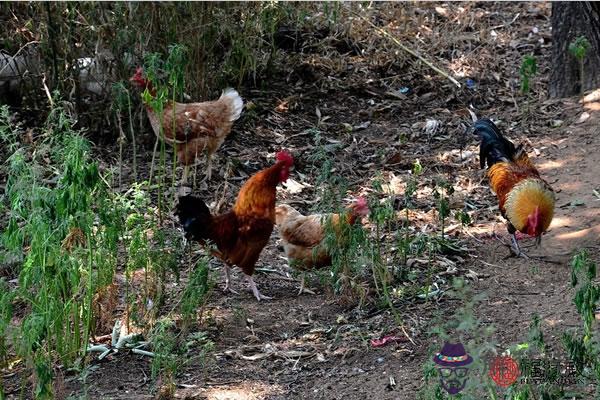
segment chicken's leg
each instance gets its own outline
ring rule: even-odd
[[[514,234],[513,232],[511,236],[512,244],[512,249],[516,257],[530,258],[526,255],[526,254],[522,252],[518,243],[516,236],[516,231]]]
[[[256,286],[256,285],[251,275],[246,275],[248,281],[250,285],[252,291],[254,295],[257,299],[258,301],[263,300],[268,300],[273,298],[261,294]]]
[[[511,236],[512,245],[512,249],[515,255],[519,256],[521,252],[518,243],[516,236],[516,233],[513,233]]]
[[[211,180],[212,164],[212,154],[208,153],[207,154],[207,168],[206,177],[205,179],[209,181]]]
[[[231,288],[230,283],[231,279],[230,274],[230,266],[226,264],[225,265],[224,269],[225,271],[225,285],[224,292],[230,292],[236,294],[238,294],[239,293],[235,291]]]
[[[184,165],[183,170],[182,178],[181,183],[183,185],[187,184],[189,172],[189,167],[188,165]]]
[[[305,285],[305,275],[303,272],[302,275],[300,289],[298,295],[299,297],[302,293],[306,293],[314,295],[316,294],[311,290],[304,287]]]

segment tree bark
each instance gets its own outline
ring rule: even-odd
[[[552,49],[552,63],[549,90],[550,97],[564,97],[579,94],[583,83],[583,91],[600,87],[600,2],[552,2],[552,15],[551,19],[553,40]],[[580,63],[569,51],[569,46],[578,36],[585,36],[591,45],[584,59],[584,77],[581,83]]]

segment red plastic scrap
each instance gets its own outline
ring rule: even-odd
[[[370,341],[372,347],[381,347],[385,346],[390,343],[399,342],[404,342],[407,340],[405,337],[401,337],[393,335],[387,335],[380,339],[373,339]]]

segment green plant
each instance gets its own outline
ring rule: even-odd
[[[166,150],[163,121],[165,109],[178,100],[182,100],[185,81],[184,71],[188,60],[187,55],[189,50],[184,46],[179,44],[169,45],[166,59],[159,53],[152,53],[145,55],[144,72],[148,80],[152,83],[153,89],[152,94],[148,88],[142,93],[143,102],[151,109],[158,119],[158,132],[155,140],[150,173],[150,184],[154,175],[155,164],[158,147],[160,142],[160,174],[158,178],[158,199],[159,221],[162,222],[163,206],[163,195],[165,191],[166,171]],[[177,156],[177,142],[172,140],[173,148],[171,182],[171,188],[173,193],[172,204],[175,199],[176,176]],[[170,131],[175,132],[177,121],[175,117],[176,107],[171,107],[172,114]]]
[[[521,93],[527,96],[526,109],[526,114],[528,115],[530,111],[531,93],[531,89],[533,77],[537,74],[537,62],[535,56],[528,55],[523,58],[519,72],[521,79]]]
[[[315,151],[308,157],[312,164],[312,172],[317,176],[316,181],[319,199],[321,200],[314,205],[314,211],[321,212],[330,212],[336,210],[341,202],[344,195],[346,194],[347,184],[346,180],[339,174],[335,174],[336,171],[332,155],[339,148],[339,144],[331,145],[324,145],[320,130],[313,128],[308,130],[313,136]]]
[[[417,189],[418,177],[422,172],[423,168],[418,159],[417,158],[413,164],[412,173],[408,179],[404,193],[405,211],[405,220],[403,223],[404,227],[403,232],[398,231],[398,243],[403,259],[402,266],[406,266],[411,246],[413,241],[410,235],[411,229],[410,211],[414,206],[414,197]],[[404,279],[406,277],[401,276],[400,279]]]
[[[531,79],[536,75],[537,71],[537,62],[535,56],[528,55],[523,58],[519,72],[521,79],[521,92],[524,94],[529,94],[531,89]]]
[[[209,262],[210,258],[207,255],[198,260],[193,271],[192,272],[188,284],[184,290],[180,303],[180,308],[183,320],[183,326],[182,331],[187,331],[193,320],[196,316],[198,309],[203,306],[210,292],[212,285],[209,274]]]
[[[168,86],[160,82],[159,77],[163,68],[163,62],[160,53],[151,53],[146,55],[144,65],[144,72],[148,80],[152,83],[154,90],[152,94],[147,87],[142,94],[143,103],[150,108],[158,118],[158,127],[159,131],[156,136],[153,152],[149,180],[149,184],[152,184],[154,175],[156,156],[159,142],[161,146],[160,151],[160,165],[162,173],[158,179],[158,199],[159,221],[162,222],[162,207],[166,167],[165,142],[163,120],[163,112],[169,100]]]
[[[393,196],[385,190],[384,191],[381,176],[377,176],[373,181],[373,189],[376,194],[383,197],[383,201],[378,201],[378,198],[371,202],[372,205],[370,215],[370,220],[375,223],[375,237],[377,238],[373,243],[373,268],[376,287],[380,281],[385,287],[391,282],[392,278],[386,262],[384,261],[386,251],[382,236],[384,231],[394,231],[390,224],[394,221],[396,216],[393,204],[394,200]]]
[[[384,190],[380,177],[377,177],[373,182],[373,189],[376,194],[385,196],[382,202],[377,200],[371,201],[371,205],[370,221],[374,222],[375,226],[375,240],[369,242],[368,248],[370,248],[371,254],[372,276],[376,291],[381,303],[387,307],[394,317],[396,324],[405,332],[404,321],[400,313],[394,305],[393,294],[398,295],[398,291],[393,289],[393,285],[399,274],[396,273],[392,265],[391,272],[388,263],[390,259],[395,261],[395,257],[388,257],[389,254],[393,254],[395,251],[389,247],[389,243],[384,240],[384,233],[400,232],[397,226],[396,216],[396,212],[394,208],[394,196]],[[407,235],[405,255],[410,244]],[[406,225],[404,229],[409,229]]]
[[[332,218],[328,218],[324,221],[324,237],[322,245],[327,248],[332,260],[332,266],[328,272],[328,277],[335,292],[346,294],[350,298],[358,298],[362,302],[366,295],[359,279],[364,264],[362,262],[367,241],[365,233],[360,224],[349,224],[344,218],[340,218],[338,222],[334,224]],[[340,207],[336,211],[341,214],[347,213],[346,209]]]
[[[459,210],[455,212],[455,217],[459,223],[463,226],[469,225],[472,221],[470,216],[466,210],[466,209],[462,210]]]
[[[78,114],[90,122],[101,121],[111,100],[110,91],[94,94],[94,103],[84,101],[90,93],[86,91],[85,79],[88,72],[92,72],[91,79],[101,87],[116,81],[124,81],[130,77],[134,62],[142,58],[145,53],[163,51],[175,42],[190,48],[188,55],[189,62],[184,69],[188,94],[194,99],[207,98],[212,93],[225,87],[245,84],[258,85],[275,72],[279,53],[276,44],[276,34],[281,26],[301,29],[305,26],[329,24],[338,17],[340,5],[300,4],[272,2],[250,3],[138,3],[132,4],[116,3],[96,5],[86,3],[0,4],[0,14],[14,16],[0,27],[0,35],[3,39],[3,48],[12,55],[21,49],[29,50],[32,40],[37,44],[41,61],[37,63],[40,78],[44,74],[49,89],[69,93]],[[38,105],[43,92],[35,89],[41,86],[41,80],[36,73],[31,79],[24,79],[23,83],[31,90],[25,100]],[[94,62],[93,67],[82,61],[92,57]],[[187,23],[180,23],[183,17]]]
[[[121,227],[120,210],[114,206],[112,197],[100,174],[97,164],[91,159],[89,144],[73,127],[74,122],[63,108],[54,108],[49,116],[42,139],[36,145],[36,152],[30,153],[19,147],[9,158],[10,175],[6,187],[6,199],[9,205],[9,218],[2,236],[2,251],[4,256],[20,263],[19,284],[8,295],[24,304],[27,311],[23,317],[20,329],[11,328],[11,341],[15,351],[36,373],[36,396],[43,399],[52,396],[51,382],[54,364],[58,360],[67,367],[75,366],[84,354],[94,321],[92,300],[98,289],[112,282],[117,262],[117,244]],[[0,301],[0,316],[11,316],[10,302]],[[45,178],[49,173],[52,179]]]
[[[126,291],[125,296],[127,300],[126,322],[129,329],[130,317],[138,326],[150,328],[160,311],[165,299],[165,283],[169,272],[178,279],[179,275],[179,260],[183,257],[184,247],[183,239],[177,231],[167,227],[162,227],[158,224],[155,216],[158,212],[157,208],[152,206],[149,193],[144,189],[145,185],[134,184],[131,189],[117,199],[122,209],[126,210],[123,245],[126,250],[125,263]]]
[[[8,154],[12,154],[18,148],[19,144],[19,136],[23,133],[18,123],[14,119],[10,113],[8,105],[2,105],[0,108],[0,141],[5,149],[6,149]]]
[[[600,379],[600,365],[599,361],[600,349],[596,331],[593,326],[596,306],[600,298],[600,286],[594,282],[596,275],[596,265],[589,257],[586,251],[582,251],[573,258],[572,265],[571,283],[577,290],[573,299],[583,323],[583,330],[582,334],[573,330],[563,333],[563,344],[568,357],[574,366],[577,380],[583,383],[597,383]],[[522,380],[510,387],[505,394],[505,398],[513,400],[520,399],[544,399],[583,398],[588,395],[578,391],[585,386],[580,386],[567,393],[565,388],[558,380],[563,372],[554,364],[547,365],[543,372],[548,381],[534,384],[524,380],[531,378],[534,372],[529,361],[533,359],[551,360],[547,354],[547,348],[538,315],[534,315],[531,323],[527,341],[510,347],[511,356],[519,358],[520,362]]]
[[[596,308],[600,299],[600,285],[594,283],[597,273],[597,269],[596,265],[589,257],[587,251],[582,251],[574,257],[572,264],[571,284],[574,288],[580,285],[576,293],[574,300],[578,312],[581,316],[584,324],[584,339],[587,343],[592,339],[593,333],[592,325],[594,324]]]
[[[469,367],[469,377],[465,388],[458,396],[449,396],[439,385],[439,375],[431,356],[423,367],[423,371],[425,378],[425,385],[419,393],[419,398],[424,400],[447,399],[458,397],[465,399],[478,399],[483,398],[498,399],[495,385],[487,376],[487,361],[497,352],[495,342],[493,338],[495,327],[476,318],[475,313],[475,306],[486,298],[485,294],[475,295],[472,290],[463,279],[457,278],[452,281],[452,289],[446,293],[459,305],[451,316],[445,310],[437,312],[429,332],[434,340],[428,352],[432,355],[439,351],[444,342],[455,343],[459,342],[463,344],[468,354],[472,356],[473,362]]]
[[[182,98],[185,85],[185,76],[184,71],[188,61],[188,50],[184,45],[176,44],[168,47],[168,55],[165,63],[165,67],[168,77],[168,82],[171,92],[171,105]],[[173,140],[172,181],[171,186],[173,189],[176,185],[177,148],[177,142]],[[171,131],[175,132],[176,128],[175,107],[172,107],[172,124]],[[194,177],[193,181],[195,184],[196,172],[197,168],[195,166],[194,171]],[[172,192],[175,196],[175,191]]]
[[[539,352],[544,353],[546,349],[546,345],[543,333],[540,326],[540,316],[536,313],[532,318],[532,323],[531,321],[528,339],[528,343],[530,343],[536,347]]]
[[[193,352],[197,353],[197,357],[202,364],[206,361],[206,357],[214,348],[214,342],[209,338],[207,333],[203,331],[198,331],[200,332],[195,332],[188,335],[186,343],[186,349],[188,354]]]
[[[321,245],[327,248],[332,260],[332,267],[319,273],[323,278],[329,282],[335,293],[346,293],[348,297],[364,299],[365,291],[358,278],[363,266],[362,257],[366,242],[366,236],[360,224],[350,225],[343,217],[336,225],[329,217],[324,222],[324,238]],[[338,213],[344,215],[348,210],[342,206],[342,200],[347,194],[347,182],[343,177],[337,174],[332,155],[339,145],[324,145],[320,131],[316,128],[308,131],[313,134],[315,150],[309,158],[313,164],[312,169],[317,176],[316,183],[319,200],[314,207],[314,211],[321,213]]]
[[[11,319],[13,312],[12,305],[14,293],[10,289],[8,285],[3,278],[0,278],[0,371],[8,366],[8,352],[7,333],[9,332]],[[3,377],[0,375],[0,398],[4,398],[5,394],[4,392]]]
[[[123,128],[122,113],[126,109],[129,122],[129,133],[131,137],[131,143],[133,155],[132,163],[134,178],[134,180],[137,180],[137,147],[135,135],[133,127],[131,97],[129,92],[123,82],[117,82],[112,86],[113,98],[113,107],[115,115],[117,121],[115,123],[119,130],[119,187],[122,188],[122,173],[123,151],[123,145],[125,141],[126,135]]]
[[[563,341],[572,361],[576,364],[577,370],[582,372],[586,377],[595,379],[596,383],[600,382],[600,346],[598,343],[597,331],[594,327],[595,321],[595,315],[600,299],[600,285],[594,282],[597,275],[597,269],[596,265],[589,257],[587,251],[582,251],[575,256],[572,263],[571,285],[577,289],[574,299],[575,305],[583,323],[583,333],[581,336],[574,332],[566,332],[563,336]]]
[[[584,77],[584,61],[587,54],[591,46],[590,42],[588,40],[585,36],[578,36],[574,41],[569,44],[569,51],[577,60],[579,64],[580,72],[580,77],[579,75],[580,83],[580,92],[583,96],[585,82]]]
[[[452,185],[444,179],[442,178],[434,182],[434,188],[433,195],[437,205],[438,217],[441,222],[441,238],[444,239],[445,231],[445,225],[446,219],[450,214],[450,207],[448,197],[454,193],[454,189]]]
[[[169,388],[171,391],[174,384],[174,380],[178,370],[185,360],[180,355],[181,350],[177,338],[175,331],[175,325],[173,320],[167,317],[163,317],[156,322],[149,334],[154,353],[151,371],[153,380],[160,377],[162,381],[163,388]]]

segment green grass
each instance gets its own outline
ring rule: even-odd
[[[62,109],[58,109],[51,113],[46,126],[48,140],[41,143],[36,153],[30,154],[27,148],[19,148],[9,158],[10,175],[7,184],[6,195],[9,206],[9,219],[2,237],[2,256],[22,261],[17,288],[11,293],[26,311],[20,329],[10,328],[15,351],[37,371],[37,393],[40,398],[51,396],[50,381],[54,362],[59,361],[67,367],[74,366],[83,355],[93,322],[92,298],[97,289],[111,282],[116,267],[119,224],[120,220],[113,210],[109,191],[100,176],[97,164],[89,158],[89,143],[75,131],[69,118]],[[49,158],[55,166],[49,176],[43,164]],[[10,315],[10,307],[1,312]]]
[[[10,284],[0,278],[0,368],[21,358],[28,369],[34,373],[34,391],[36,398],[54,398],[54,378],[57,367],[81,369],[89,360],[85,350],[100,320],[111,322],[118,316],[100,314],[94,303],[97,295],[114,282],[117,273],[124,272],[126,283],[121,289],[125,291],[127,325],[134,324],[147,332],[161,332],[155,325],[163,311],[166,298],[165,283],[173,277],[179,280],[179,265],[184,253],[183,239],[178,231],[160,224],[159,210],[152,205],[144,185],[135,184],[125,192],[114,191],[108,184],[113,178],[101,171],[91,155],[90,144],[74,126],[74,121],[64,108],[52,109],[33,150],[29,144],[18,143],[16,138],[23,137],[22,129],[3,108],[0,112],[0,139],[11,145],[12,152],[5,165],[8,179],[2,205],[8,218],[0,236],[0,259],[3,265],[13,265],[7,271],[17,278],[17,284]],[[180,302],[182,314],[189,330],[197,309],[201,309],[208,295],[210,286],[206,259],[196,267]],[[132,282],[132,274],[143,277],[142,281]],[[169,346],[156,345],[164,354]],[[168,362],[163,369],[172,370]],[[19,324],[13,323],[13,318],[18,318]],[[4,391],[0,381],[0,396]],[[57,96],[54,104],[61,104]]]
[[[568,48],[570,53],[576,58],[579,64],[580,93],[582,96],[584,92],[585,78],[585,74],[584,61],[591,46],[590,42],[588,40],[585,36],[579,36],[571,43],[570,43]]]

